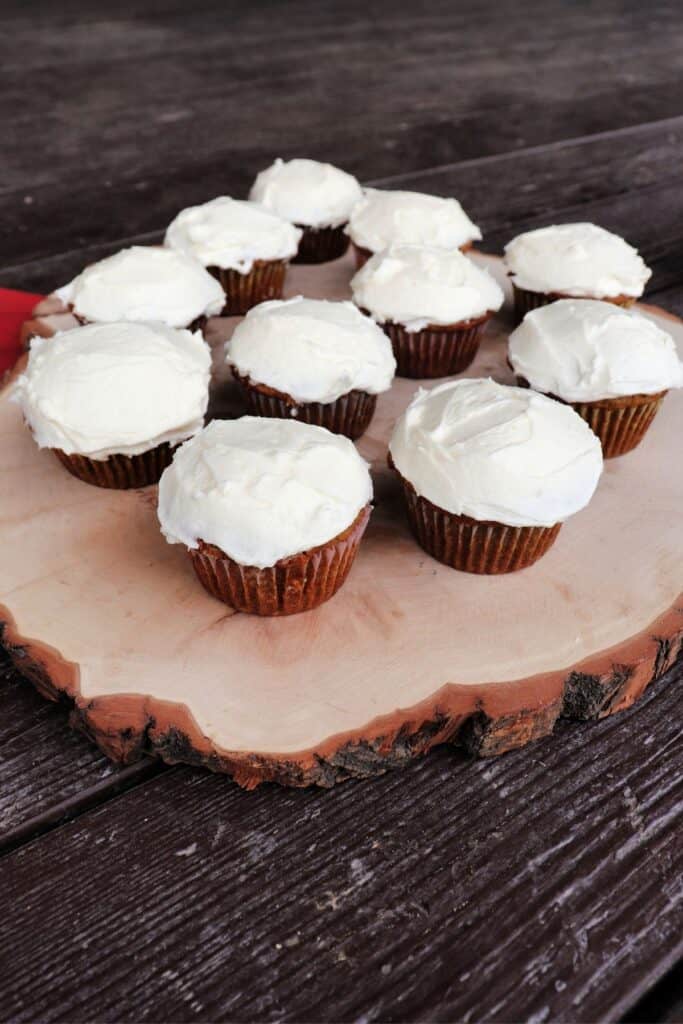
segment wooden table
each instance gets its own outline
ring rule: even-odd
[[[119,769],[69,729],[63,709],[46,703],[8,670],[0,679],[0,1017],[19,1021],[366,1020],[512,1021],[679,1020],[683,923],[681,663],[627,712],[595,724],[567,724],[546,740],[497,760],[473,762],[446,747],[403,771],[326,791],[241,790],[226,777],[145,761]],[[647,5],[630,0],[574,5],[553,1],[407,4],[328,0],[260,3],[121,0],[105,9],[79,0],[34,4],[5,0],[0,41],[5,131],[0,189],[1,286],[48,291],[92,260],[133,241],[154,241],[177,209],[223,192],[241,196],[255,173],[276,155],[327,158],[375,184],[457,195],[485,232],[484,250],[494,252],[523,228],[560,220],[590,219],[628,237],[654,268],[649,300],[683,315],[683,19],[678,3]]]

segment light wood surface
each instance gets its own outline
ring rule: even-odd
[[[611,699],[609,711],[632,702],[650,679],[661,640],[679,633],[683,619],[676,611],[683,571],[683,541],[676,512],[683,498],[683,478],[673,470],[683,423],[681,395],[670,394],[645,441],[636,452],[608,463],[593,503],[565,524],[553,549],[535,566],[507,577],[478,577],[449,570],[424,554],[408,532],[396,483],[386,467],[387,439],[418,384],[398,378],[389,393],[380,397],[377,415],[358,447],[373,464],[376,507],[351,576],[337,597],[319,610],[286,620],[267,620],[236,614],[208,596],[198,585],[183,547],[168,545],[159,532],[155,512],[156,489],[120,493],[92,488],[69,476],[48,451],[39,451],[6,394],[0,405],[2,474],[9,483],[0,500],[6,554],[2,596],[15,643],[29,641],[33,654],[48,667],[51,684],[73,696],[89,731],[113,757],[131,757],[142,743],[173,759],[200,759],[233,772],[247,784],[270,777],[293,782],[318,781],[310,766],[361,741],[390,755],[400,731],[416,737],[414,753],[454,735],[472,713],[514,721],[488,753],[515,746],[549,730],[562,710],[570,671],[604,676],[625,660],[640,667],[629,687]],[[287,292],[346,299],[353,265],[349,256],[324,268],[291,268]],[[504,313],[493,321],[469,375],[511,380],[504,360],[509,323]],[[220,357],[234,321],[216,319],[206,331],[215,355],[214,412],[224,415],[240,411]],[[664,325],[683,342],[683,324],[666,316]],[[502,279],[501,265],[494,257],[477,257]],[[128,727],[142,739],[131,745],[119,739]]]

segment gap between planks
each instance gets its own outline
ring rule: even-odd
[[[176,769],[156,759],[144,758],[144,760],[123,767],[113,776],[108,776],[99,783],[88,786],[76,795],[62,800],[33,818],[30,818],[0,835],[0,858],[74,820],[84,813],[113,800],[136,788]]]

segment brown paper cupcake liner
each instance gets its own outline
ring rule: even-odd
[[[546,393],[548,397],[570,406],[585,420],[601,442],[604,458],[612,458],[628,453],[640,444],[656,415],[668,390],[652,394],[640,394],[582,402],[566,401],[553,393]],[[527,388],[531,385],[525,377],[517,376],[518,385]]]
[[[251,415],[287,419],[295,418],[302,422],[323,427],[334,433],[341,434],[355,440],[365,432],[375,412],[377,396],[363,391],[354,390],[329,403],[298,402],[291,396],[264,385],[251,382],[248,377],[241,376],[234,367],[232,371]]]
[[[371,510],[368,504],[360,512],[352,524],[343,532],[325,544],[278,561],[274,566],[262,569],[237,563],[218,547],[206,544],[200,539],[198,548],[189,550],[194,569],[201,583],[210,594],[238,611],[264,616],[277,616],[295,614],[315,608],[331,598],[341,587],[348,575],[367,524]]]
[[[572,299],[591,298],[587,296],[572,296],[560,292],[542,293],[520,288],[513,281],[514,306],[515,320],[520,323],[526,313],[532,310],[551,303],[560,299]],[[634,297],[625,295],[607,297],[601,300],[626,308],[632,306],[636,301]]]
[[[380,325],[391,340],[397,364],[397,375],[413,379],[436,378],[454,375],[466,369],[472,362],[477,352],[485,325],[493,314],[488,312],[482,317],[447,326],[429,325],[421,331],[408,332],[403,325],[388,321]]]
[[[206,269],[221,283],[226,295],[226,303],[222,312],[224,316],[244,315],[254,306],[264,301],[282,298],[283,288],[288,260],[255,260],[251,270],[243,275],[236,270],[210,266]]]
[[[463,571],[478,574],[500,574],[514,572],[532,565],[552,546],[560,530],[561,522],[550,527],[511,526],[491,521],[480,521],[464,515],[458,515],[445,511],[417,493],[412,485],[397,472],[403,487],[410,528],[421,547],[430,555],[447,566]]]
[[[190,322],[185,328],[193,333],[194,333],[198,330],[203,333],[208,319],[206,315],[201,315]],[[102,321],[92,321],[80,315],[75,312],[72,305],[70,305],[67,310],[72,314],[79,324],[83,326]]]
[[[588,424],[601,441],[604,458],[616,457],[631,451],[640,443],[655,417],[667,391],[651,395],[640,394],[631,396],[578,403],[568,402]]]
[[[72,475],[85,482],[100,487],[114,489],[124,489],[139,488],[158,483],[162,473],[172,460],[175,447],[165,443],[142,453],[131,456],[119,454],[111,455],[105,460],[95,460],[78,454],[67,454],[59,449],[52,449],[58,459]]]
[[[205,315],[201,315],[189,323],[186,329],[194,333],[200,331],[203,335],[207,323],[208,317]]]
[[[356,243],[352,243],[356,268],[360,269],[375,253],[369,249],[358,245]],[[473,242],[470,240],[459,247],[459,251],[465,253],[473,249]]]
[[[346,253],[350,241],[344,230],[345,225],[334,227],[322,227],[318,228],[302,225],[295,225],[303,231],[297,253],[292,262],[298,264],[318,264],[332,261],[341,257]]]

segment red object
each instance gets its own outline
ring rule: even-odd
[[[29,318],[34,308],[44,296],[19,291],[0,288],[0,374],[12,367],[20,354],[21,350],[20,341],[20,330],[23,322]]]

